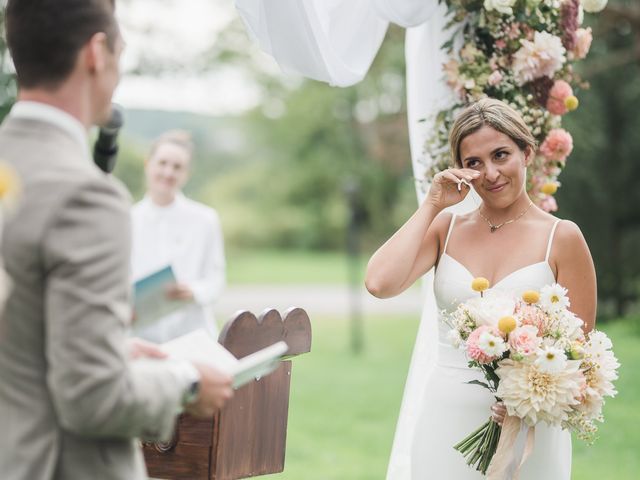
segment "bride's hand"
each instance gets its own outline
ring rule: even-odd
[[[502,426],[507,413],[506,408],[503,402],[496,402],[491,408],[492,414],[491,416],[492,420],[500,426]]]
[[[456,169],[450,168],[435,175],[431,187],[427,196],[427,201],[439,209],[443,209],[456,204],[463,200],[470,191],[470,186],[472,181],[478,178],[479,173],[470,169]]]

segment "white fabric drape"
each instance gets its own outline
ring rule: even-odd
[[[408,27],[405,47],[407,69],[408,119],[412,162],[415,178],[424,178],[425,165],[429,163],[423,148],[430,126],[428,120],[435,112],[453,103],[452,93],[443,81],[442,64],[446,62],[445,53],[439,48],[452,34],[444,30],[446,23],[446,7],[435,0],[236,0],[236,5],[251,35],[263,50],[271,54],[283,69],[337,86],[348,86],[358,82],[365,76],[382,42],[389,22]],[[416,431],[415,425],[422,411],[425,380],[436,362],[437,314],[433,288],[433,270],[423,276],[424,307],[404,393],[387,474],[387,480],[412,480],[411,457],[415,447],[418,455],[422,436],[430,433]],[[475,207],[470,194],[465,201],[451,209],[457,213],[465,213]],[[417,195],[419,204],[424,198],[423,189],[417,183]]]
[[[406,27],[419,24],[429,17],[438,5],[439,0],[236,0],[236,6],[250,35],[264,51],[272,55],[285,72],[293,72],[337,86],[350,86],[362,80],[370,67],[385,35],[389,22],[394,22]]]

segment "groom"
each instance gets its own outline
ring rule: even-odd
[[[132,314],[128,302],[130,235],[128,199],[120,184],[97,169],[89,153],[86,129],[109,118],[111,98],[119,79],[119,58],[124,45],[114,15],[114,0],[9,0],[6,9],[7,42],[15,64],[19,88],[18,101],[0,129],[0,156],[18,172],[23,184],[22,201],[5,230],[2,255],[15,286],[0,320],[0,477],[4,480],[141,480],[147,477],[137,437],[154,440],[170,438],[177,413],[184,410],[196,416],[211,416],[231,395],[231,378],[215,369],[202,365],[141,357],[160,357],[162,353],[151,345],[135,344],[135,350],[127,349],[126,329]]]

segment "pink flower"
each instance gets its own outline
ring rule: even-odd
[[[543,210],[547,212],[554,212],[558,210],[558,207],[557,202],[553,196],[549,195],[545,197],[547,198],[542,199],[539,203],[539,207]]]
[[[546,76],[552,78],[554,73],[561,69],[566,60],[565,54],[566,50],[562,44],[561,39],[547,32],[539,32],[535,31],[533,41],[520,39],[521,47],[513,56],[513,64],[514,76],[520,86],[540,77]]]
[[[517,328],[509,334],[509,344],[513,352],[519,353],[524,356],[528,356],[536,353],[542,342],[542,338],[538,336],[538,330],[535,326],[529,325],[524,325]]]
[[[538,335],[542,336],[544,332],[546,321],[545,314],[536,306],[527,304],[523,302],[518,305],[516,312],[516,316],[521,326],[532,326],[536,328]]]
[[[565,130],[560,128],[551,130],[540,147],[540,151],[548,160],[552,160],[560,162],[564,162],[573,149],[573,141],[571,135]]]
[[[575,35],[578,25],[578,15],[580,4],[579,0],[566,0],[561,4],[560,11],[560,25],[563,32],[563,36],[562,38],[563,44],[567,50],[573,50],[575,43]]]
[[[501,39],[499,39],[495,41],[495,47],[501,50],[505,49],[507,45],[505,40]]]
[[[501,333],[496,327],[492,327],[487,325],[483,325],[475,329],[469,336],[466,343],[467,354],[471,359],[481,363],[490,363],[498,357],[487,355],[485,352],[480,346],[480,341],[481,337],[484,333],[488,333],[497,337],[501,337]]]
[[[519,38],[522,32],[521,29],[521,24],[518,22],[512,22],[507,28],[507,37],[512,40]]]
[[[549,92],[549,96],[547,102],[546,107],[549,112],[555,115],[564,115],[568,110],[565,104],[565,101],[568,97],[573,95],[573,91],[570,85],[565,80],[556,80]]]
[[[576,39],[574,47],[572,51],[576,59],[581,59],[585,58],[589,51],[592,41],[592,31],[590,27],[586,28],[580,28],[575,32]]]
[[[495,70],[497,71],[492,72],[490,76],[488,77],[487,82],[489,85],[494,86],[498,85],[501,81],[502,81],[503,77],[499,70]]]

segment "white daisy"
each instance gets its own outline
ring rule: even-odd
[[[570,305],[569,299],[567,296],[567,289],[556,283],[544,286],[541,290],[540,297],[540,303],[544,309],[550,312],[558,312],[564,309],[568,309]]]
[[[539,350],[536,356],[535,364],[541,372],[548,373],[557,373],[566,368],[567,360],[564,350],[553,346],[545,346]]]
[[[507,345],[504,340],[501,336],[495,335],[488,331],[481,334],[478,340],[478,345],[481,350],[488,356],[493,357],[498,357],[504,353],[508,349]]]

